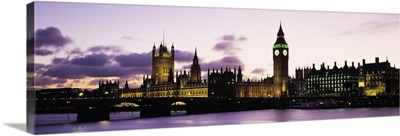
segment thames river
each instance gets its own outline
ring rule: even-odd
[[[100,131],[121,130],[127,130],[155,128],[185,127],[192,126],[218,125],[231,124],[239,124],[262,123],[274,122],[293,121],[318,120],[329,119],[357,118],[368,117],[391,116],[399,116],[399,108],[352,108],[330,109],[323,109],[303,110],[299,109],[281,110],[259,110],[249,111],[233,112],[217,113],[193,115],[180,115],[186,113],[182,111],[177,112],[173,111],[171,112],[174,116],[152,118],[139,118],[139,112],[133,112],[111,113],[110,115],[111,121],[103,121],[84,123],[79,123],[75,122],[77,114],[37,114],[35,122],[36,122],[35,133],[40,134],[59,133],[82,132]]]

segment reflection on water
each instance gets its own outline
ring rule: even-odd
[[[258,110],[254,111],[232,112],[207,114],[178,116],[151,118],[139,118],[139,112],[134,112],[112,113],[110,115],[111,121],[104,121],[85,123],[78,123],[75,121],[77,114],[38,114],[36,117],[36,124],[35,133],[40,134],[55,133],[78,132],[103,131],[114,130],[130,130],[135,129],[156,128],[177,127],[196,126],[213,125],[236,124],[261,123],[289,121],[316,120],[327,119],[350,118],[386,116],[399,116],[399,108],[359,108],[353,109],[348,108],[344,109],[334,109],[298,110],[300,109],[292,110]],[[185,110],[177,112],[171,112],[172,115],[177,115],[186,114]]]

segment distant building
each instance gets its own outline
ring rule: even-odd
[[[31,92],[36,94],[31,94],[29,95],[33,95],[38,99],[50,99],[57,98],[55,99],[62,98],[75,98],[79,97],[79,94],[84,91],[78,88],[55,88],[53,89],[44,89],[37,91],[29,91],[27,92]]]
[[[365,59],[363,59],[363,64],[358,63],[358,67],[356,68],[353,61],[351,67],[347,66],[347,61],[345,61],[345,66],[338,68],[335,61],[333,69],[326,68],[324,62],[321,66],[320,70],[316,70],[313,63],[313,67],[306,78],[306,88],[308,96],[373,96],[384,95],[399,94],[399,70],[394,67],[391,67],[389,61],[387,60],[384,62],[379,62],[379,58],[377,56],[375,59],[375,63],[365,63]]]
[[[241,98],[269,98],[274,97],[273,86],[273,78],[271,77],[266,77],[268,78],[261,79],[258,81],[250,81],[250,79],[249,79],[245,82],[237,82],[235,85],[236,95],[234,96]]]
[[[311,68],[307,67],[303,67],[305,68],[296,68],[295,73],[295,78],[291,80],[293,83],[293,88],[291,88],[292,95],[299,96],[301,96],[307,92],[306,87],[306,78],[311,70]]]
[[[117,81],[116,79],[113,83],[111,80],[107,80],[104,84],[104,81],[99,81],[99,87],[97,91],[95,91],[96,94],[101,97],[114,97],[116,98],[120,96],[119,91],[120,90],[119,87],[119,80]]]
[[[169,53],[167,46],[163,43],[161,43],[159,47],[158,53],[156,50],[156,46],[154,45],[153,44],[152,59],[152,77],[154,80],[155,84],[160,84],[169,82],[173,82],[173,74],[169,73],[172,72],[174,69],[174,45],[171,46],[171,50]]]
[[[191,66],[190,77],[190,82],[193,83],[200,83],[202,82],[201,77],[201,70],[200,66],[198,62],[197,51],[197,49],[195,49],[195,54],[193,60],[193,62]]]
[[[219,71],[214,69],[212,71],[208,70],[208,92],[209,90],[208,97],[211,98],[259,98],[274,97],[273,86],[273,77],[268,77],[264,79],[260,79],[259,81],[250,81],[250,78],[246,81],[242,81],[243,76],[241,67],[239,66],[237,72],[235,67],[233,70],[227,67],[226,66],[225,71],[221,67]]]
[[[396,67],[391,67],[391,65],[388,60],[387,60],[383,62],[379,62],[379,58],[377,56],[375,59],[375,63],[365,63],[365,59],[363,59],[362,66],[359,67],[359,73],[360,75],[358,79],[359,81],[358,87],[360,88],[360,93],[361,95],[370,96],[374,96],[392,94],[399,94],[399,69],[394,68]]]
[[[160,44],[160,48],[158,54],[156,51],[155,46],[153,46],[152,76],[150,77],[147,75],[143,77],[143,84],[138,88],[130,89],[126,87],[121,94],[121,98],[151,98],[174,97],[208,97],[208,83],[205,81],[201,81],[201,71],[199,63],[198,64],[197,49],[195,52],[191,69],[190,75],[186,70],[183,71],[176,72],[175,78],[173,72],[174,68],[174,46],[172,45],[171,49],[171,53],[168,52],[166,46]],[[163,55],[165,57],[159,57]],[[174,82],[174,77],[176,80]]]
[[[228,70],[227,66],[225,72],[221,67],[220,71],[213,69],[213,71],[211,73],[209,69],[208,72],[208,88],[209,94],[208,92],[208,97],[213,98],[230,98],[235,97],[236,91],[235,93],[236,74],[236,67],[234,71],[233,71],[230,69]]]
[[[306,78],[306,84],[307,94],[310,96],[358,96],[358,69],[356,69],[353,62],[351,67],[349,67],[346,60],[344,67],[338,68],[335,61],[333,68],[331,70],[328,65],[326,69],[324,62],[321,66],[320,70],[316,70],[314,63],[311,70]]]

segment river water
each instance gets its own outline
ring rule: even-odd
[[[352,108],[330,109],[323,109],[303,110],[299,109],[281,110],[256,110],[252,111],[230,112],[193,115],[179,115],[186,113],[182,111],[177,112],[173,111],[171,113],[176,116],[150,118],[139,118],[139,112],[133,112],[111,113],[110,116],[110,121],[103,121],[84,123],[79,123],[75,122],[77,114],[37,114],[35,120],[36,124],[35,129],[36,134],[62,133],[79,132],[104,131],[119,130],[132,130],[137,129],[160,128],[179,127],[198,126],[213,125],[236,124],[265,123],[271,122],[294,121],[314,120],[333,119],[353,118],[387,116],[399,116],[399,107],[393,108]]]

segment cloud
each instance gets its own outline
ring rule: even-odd
[[[81,50],[80,48],[74,48],[73,50],[69,52],[69,54],[73,54],[82,55],[84,54]]]
[[[246,41],[247,39],[248,38],[241,36],[243,37],[241,37],[237,40],[242,41]]]
[[[46,67],[46,65],[41,63],[28,63],[27,66],[27,72],[34,72],[38,70]]]
[[[110,66],[96,67],[92,67],[77,65],[67,65],[64,64],[60,65],[53,65],[52,67],[48,68],[48,70],[41,75],[45,76],[56,77],[62,79],[80,79],[88,77],[117,77],[130,76],[134,74],[147,74],[151,73],[151,68],[149,67],[138,67],[128,68],[117,66]]]
[[[109,81],[109,79],[103,78],[97,78],[99,79],[94,79],[89,82],[88,85],[98,85],[100,80],[100,83],[102,81],[107,82],[105,81]],[[113,83],[115,80],[112,80]],[[120,83],[121,85],[121,82]]]
[[[233,42],[228,41],[230,42],[220,42],[215,45],[213,49],[213,50],[226,52],[229,51],[234,51],[235,49],[234,45],[233,47]],[[238,49],[239,51],[239,48],[235,48]]]
[[[266,70],[261,68],[257,68],[255,69],[250,73],[255,74],[259,74],[263,75]]]
[[[174,56],[175,61],[180,62],[191,62],[193,60],[194,54],[193,52],[185,51],[175,50],[175,58]]]
[[[241,50],[237,45],[238,42],[241,42],[247,40],[247,38],[242,36],[238,38],[234,35],[223,35],[221,38],[222,41],[221,41],[214,45],[214,47],[212,49],[215,51],[219,51],[225,53],[223,54],[227,54],[231,55],[236,53],[234,52]]]
[[[202,68],[202,71],[207,71],[208,69],[212,70],[213,68],[218,69],[222,67],[223,67],[225,71],[225,67],[228,67],[232,69],[235,67],[238,68],[239,64],[241,67],[243,71],[244,69],[244,64],[238,57],[234,56],[226,56],[219,60],[212,61],[204,63],[200,63],[200,67]],[[188,66],[184,66],[184,69],[189,69],[191,65],[186,65]]]
[[[36,76],[34,80],[35,80],[35,86],[46,86],[54,84],[63,84],[67,82],[67,80],[66,79],[62,79],[47,77],[46,76],[42,77],[38,76],[40,77]],[[33,80],[33,78],[29,78],[28,80]]]
[[[382,20],[377,20],[355,24],[349,28],[341,32],[336,33],[335,35],[343,36],[347,35],[360,34],[369,34],[367,35],[373,34],[384,33],[388,31],[394,30],[398,30],[399,28],[399,20],[384,19]]]
[[[60,48],[64,47],[67,43],[72,43],[72,41],[68,36],[64,36],[58,28],[54,27],[48,27],[48,28],[36,30],[34,37],[27,39],[27,55],[31,55],[36,54],[36,55],[45,56],[53,54],[56,50],[54,51],[48,49],[52,48]]]
[[[119,55],[115,57],[115,61],[118,62],[121,67],[151,67],[152,61],[152,56],[151,52],[147,52],[149,53],[140,53],[142,54],[136,53],[131,53],[127,55]]]
[[[41,56],[45,56],[53,54],[53,51],[52,51],[45,49],[37,49],[39,50],[35,50],[35,54]]]
[[[133,40],[133,37],[129,36],[125,36],[127,35],[121,37],[122,40],[129,40],[127,41]]]
[[[49,46],[62,47],[67,44],[72,42],[72,40],[68,37],[63,35],[59,29],[55,27],[48,27],[48,28],[36,30],[35,36],[36,48],[39,48],[45,46]]]
[[[233,35],[226,35],[222,36],[222,39],[225,41],[234,41],[235,40],[235,36]]]
[[[77,65],[88,66],[103,66],[107,63],[109,62],[109,56],[105,55],[107,54],[99,53],[101,54],[95,54],[87,55],[83,57],[75,58],[71,60],[71,64]]]
[[[117,46],[104,46],[100,45],[98,46],[90,47],[88,50],[88,51],[96,53],[101,52],[106,52],[110,51],[114,53],[119,52],[121,52],[121,48]]]
[[[65,61],[67,60],[64,58],[56,58],[58,57],[52,59],[52,64],[59,64],[64,62]]]

